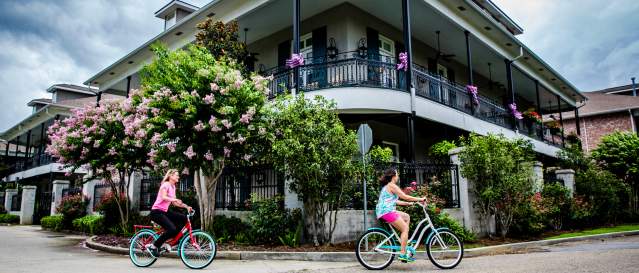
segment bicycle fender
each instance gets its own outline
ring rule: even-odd
[[[431,231],[426,239],[425,244],[429,244],[428,243],[433,235],[434,235],[435,231]],[[436,229],[438,232],[441,231],[450,231],[452,234],[452,232],[449,228],[444,227]]]

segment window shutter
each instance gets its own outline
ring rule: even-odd
[[[313,63],[317,63],[319,62],[323,63],[327,62],[326,52],[327,36],[327,29],[325,25],[323,27],[313,30],[312,35],[313,42],[312,46],[313,54]],[[312,77],[311,82],[317,81],[320,87],[324,87],[327,82],[327,70],[326,65],[322,65],[320,64],[313,69],[311,77]]]
[[[290,59],[291,51],[291,42],[292,41],[288,40],[283,42],[278,45],[278,67],[283,67],[286,65],[286,61],[289,57]]]

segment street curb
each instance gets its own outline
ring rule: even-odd
[[[575,237],[545,240],[526,242],[508,244],[475,248],[464,250],[464,257],[473,257],[491,255],[519,253],[525,252],[528,250],[533,250],[540,247],[562,243],[610,238],[637,235],[639,235],[639,231],[627,231],[623,232],[617,232],[593,235],[579,236]]]
[[[286,260],[309,261],[348,262],[357,261],[355,254],[352,252],[279,252],[245,251],[219,251],[216,256],[216,259],[236,260]],[[469,249],[464,250],[464,258],[474,257],[503,254],[522,253],[544,246],[562,243],[599,239],[639,235],[639,231],[628,231],[624,232],[619,232],[566,238],[507,244]],[[129,252],[127,248],[114,247],[98,243],[93,240],[97,236],[92,236],[85,241],[85,245],[89,248],[115,254],[129,255]],[[163,254],[163,257],[178,258],[176,252],[172,252],[168,254]]]

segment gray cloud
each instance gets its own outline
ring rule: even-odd
[[[524,28],[524,34],[517,37],[522,41],[582,91],[591,91],[630,83],[630,76],[639,77],[639,33],[636,29],[639,25],[639,1],[631,0],[602,1],[596,0],[568,0],[560,1],[546,0],[524,1],[492,0],[497,4],[512,18]]]

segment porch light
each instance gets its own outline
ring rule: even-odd
[[[337,50],[335,39],[331,37],[329,40],[329,45],[326,50],[327,50],[327,56],[331,59],[332,59],[336,58],[338,53],[338,48]]]
[[[365,58],[367,57],[367,53],[366,38],[361,38],[358,43],[358,46],[357,50],[358,54],[361,58]]]

